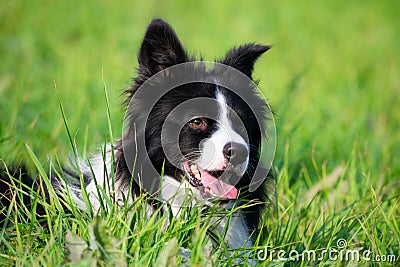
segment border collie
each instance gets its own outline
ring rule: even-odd
[[[230,247],[235,248],[254,245],[254,237],[257,233],[257,228],[265,204],[271,200],[267,193],[273,182],[271,175],[260,163],[261,144],[266,132],[265,122],[272,119],[272,114],[265,100],[259,95],[256,85],[252,80],[253,67],[258,57],[268,50],[269,46],[254,44],[247,44],[230,50],[223,59],[210,64],[203,61],[197,61],[187,54],[171,26],[161,19],[154,19],[147,29],[138,56],[138,75],[133,81],[133,85],[127,90],[125,134],[114,144],[108,145],[107,151],[88,160],[72,161],[72,166],[63,169],[64,177],[52,177],[52,185],[57,192],[69,190],[78,206],[82,209],[88,208],[84,200],[81,185],[82,183],[94,211],[101,209],[100,191],[112,195],[115,201],[123,201],[128,196],[130,202],[141,193],[156,196],[163,201],[157,204],[169,203],[174,215],[178,214],[186,195],[190,192],[192,204],[218,205],[223,209],[228,210],[242,205],[247,206],[234,212],[231,218],[225,239]],[[11,194],[10,178],[3,170],[0,182],[0,196],[3,207],[8,207]],[[39,185],[26,175],[20,175],[22,182],[38,191]],[[227,221],[221,219],[219,228],[223,229]],[[155,204],[149,201],[149,214]]]

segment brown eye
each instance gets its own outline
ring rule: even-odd
[[[191,127],[196,129],[205,130],[206,126],[206,123],[204,119],[198,118],[194,118],[196,119],[192,119],[189,123]]]

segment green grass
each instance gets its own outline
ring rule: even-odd
[[[24,161],[45,180],[44,174],[60,162],[65,162],[72,148],[59,105],[59,96],[63,106],[73,144],[84,158],[96,150],[96,146],[121,135],[124,112],[120,95],[135,74],[136,56],[147,23],[154,17],[163,17],[173,25],[188,50],[211,60],[220,56],[232,46],[249,41],[275,45],[256,65],[255,76],[261,80],[260,86],[277,114],[277,150],[274,163],[277,185],[278,202],[277,211],[266,214],[260,245],[284,251],[311,249],[321,250],[336,246],[337,239],[344,238],[352,249],[363,247],[372,251],[374,255],[395,255],[399,265],[400,237],[400,74],[400,26],[398,17],[400,5],[397,1],[310,1],[303,3],[296,1],[239,1],[228,3],[216,1],[191,2],[185,1],[121,1],[117,2],[97,1],[1,1],[0,9],[0,158],[7,163]],[[68,262],[80,266],[108,265],[113,266],[174,266],[171,262],[182,261],[180,247],[191,251],[190,266],[203,266],[207,261],[202,252],[207,236],[204,232],[211,223],[206,216],[200,217],[195,210],[188,210],[164,231],[167,216],[158,214],[147,220],[145,216],[145,207],[139,200],[133,205],[131,217],[113,207],[93,219],[92,214],[73,209],[73,218],[57,212],[58,202],[54,199],[48,206],[46,221],[50,227],[44,229],[32,215],[32,211],[7,207],[11,218],[26,217],[22,224],[0,229],[0,265],[59,266]],[[233,258],[242,257],[239,253],[224,259],[225,250],[219,247],[212,261],[229,267]],[[310,262],[264,261],[265,265],[295,264],[309,267]],[[326,257],[316,265],[355,265],[351,262],[331,261]],[[33,191],[36,201],[43,201]],[[107,85],[107,99],[103,84]],[[67,249],[75,251],[67,256]]]

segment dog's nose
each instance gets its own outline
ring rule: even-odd
[[[223,154],[224,156],[231,164],[236,165],[244,162],[246,159],[248,155],[248,151],[246,146],[242,144],[233,142],[226,143],[223,149]]]

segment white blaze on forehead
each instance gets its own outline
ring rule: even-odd
[[[218,119],[218,127],[216,131],[212,134],[210,138],[206,139],[200,144],[202,155],[199,160],[198,164],[201,168],[209,170],[219,170],[223,169],[226,163],[225,158],[223,154],[223,148],[227,143],[232,142],[242,144],[249,149],[247,144],[243,137],[236,132],[233,128],[230,120],[228,115],[228,111],[229,107],[226,103],[226,100],[223,94],[217,88],[216,101],[217,99],[219,112]],[[248,162],[248,156],[246,160],[243,164],[243,170],[246,169]]]

